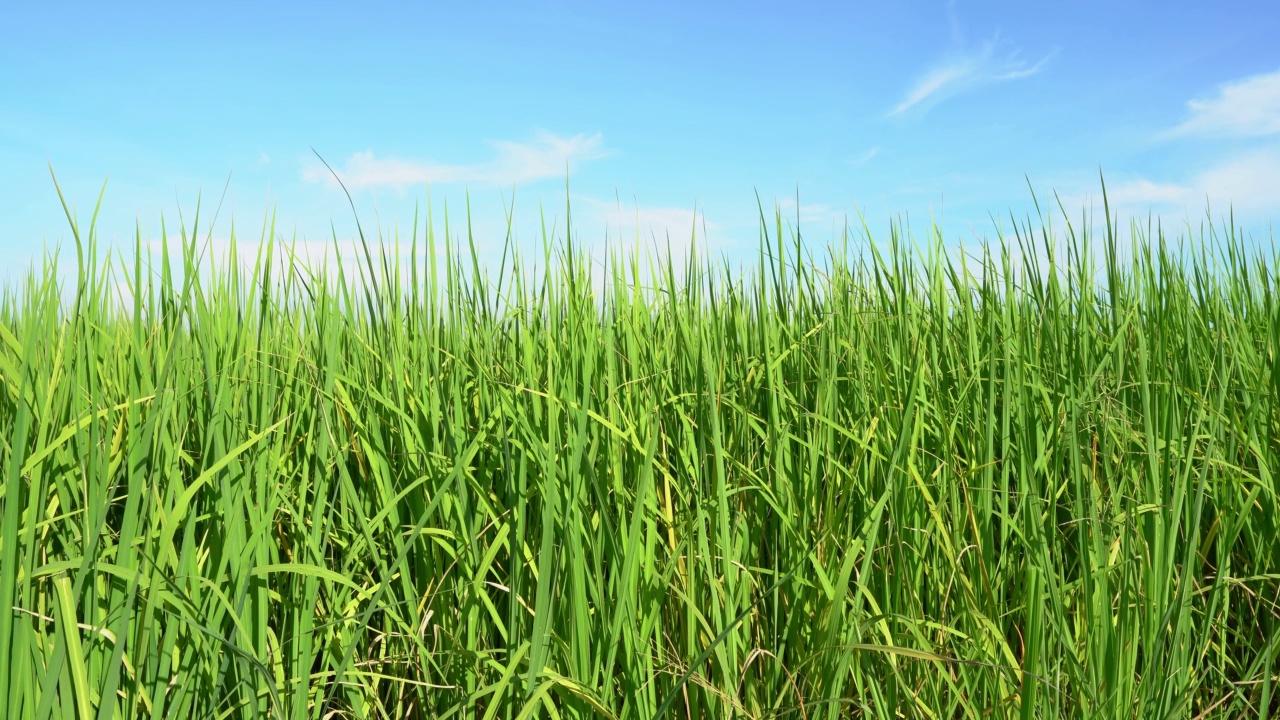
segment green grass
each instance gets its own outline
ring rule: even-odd
[[[0,599],[0,704],[6,718],[837,718],[1120,718],[1265,717],[1274,710],[1280,547],[1275,474],[1280,443],[1280,319],[1275,256],[1250,248],[1230,227],[1169,243],[1158,230],[1121,243],[1110,217],[1103,232],[1028,224],[975,253],[945,252],[937,233],[915,242],[895,231],[872,245],[849,240],[815,262],[785,220],[762,218],[759,263],[744,272],[701,260],[614,253],[601,274],[570,244],[549,238],[534,261],[511,252],[489,270],[424,224],[401,254],[372,242],[330,274],[279,259],[287,246],[265,242],[255,258],[203,259],[197,219],[179,251],[102,262],[91,231],[77,241],[76,284],[65,287],[52,260],[0,295]]]

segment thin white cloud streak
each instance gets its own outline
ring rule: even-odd
[[[991,85],[1030,77],[1041,71],[1053,55],[1048,55],[1032,65],[1020,59],[1017,50],[998,56],[999,40],[996,36],[975,51],[966,52],[947,58],[923,73],[907,91],[902,101],[887,113],[886,117],[899,116],[915,108],[925,111],[942,101],[968,91]]]
[[[445,164],[375,156],[371,150],[351,155],[343,167],[335,169],[345,185],[351,190],[381,187],[404,188],[415,185],[438,184],[476,184],[508,186],[539,180],[564,177],[574,164],[602,158],[609,154],[599,133],[563,137],[544,132],[538,134],[533,142],[497,141],[492,143],[496,156],[490,161],[474,164]],[[329,170],[318,162],[304,168],[303,179],[314,182],[334,182]]]
[[[871,148],[861,155],[850,160],[850,165],[856,167],[864,165],[881,154],[881,147],[877,145]]]
[[[1163,134],[1165,137],[1194,136],[1225,138],[1263,137],[1280,133],[1280,70],[1257,75],[1220,85],[1215,96],[1188,101],[1189,117],[1181,124]]]
[[[843,221],[844,213],[829,205],[817,203],[813,204],[801,202],[799,209],[799,218],[801,223],[829,223],[835,221]],[[775,206],[785,222],[794,222],[796,218],[796,201],[792,198],[783,198],[775,202]]]

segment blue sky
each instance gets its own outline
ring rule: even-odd
[[[136,223],[148,241],[161,240],[161,212],[174,226],[180,207],[189,220],[198,195],[210,210],[231,180],[215,235],[257,240],[266,210],[275,209],[280,234],[319,241],[353,231],[345,199],[309,148],[316,147],[349,184],[367,226],[409,228],[415,203],[448,204],[456,222],[469,192],[481,248],[501,243],[504,201],[514,196],[518,240],[532,245],[540,203],[550,218],[562,223],[567,166],[576,232],[588,244],[640,232],[686,242],[696,206],[710,246],[730,255],[754,253],[758,226],[755,193],[794,216],[798,188],[802,230],[818,246],[830,240],[842,218],[861,210],[879,235],[891,215],[906,214],[919,229],[935,218],[953,243],[994,232],[990,216],[1024,215],[1031,207],[1025,174],[1039,192],[1058,191],[1073,212],[1098,198],[1100,167],[1121,209],[1179,220],[1202,218],[1206,199],[1264,237],[1280,210],[1280,11],[1273,2],[1172,2],[979,3],[949,2],[809,4],[747,3],[335,3],[4,3],[0,11],[0,262],[10,277],[48,246],[71,241],[46,165],[51,162],[68,197],[86,221],[103,181],[110,177],[99,226],[106,242],[131,242]]]

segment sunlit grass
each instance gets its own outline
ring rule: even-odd
[[[1031,224],[969,255],[944,248],[937,236],[846,243],[814,262],[780,216],[762,224],[758,265],[738,273],[699,259],[612,254],[602,284],[584,255],[550,236],[535,263],[513,252],[489,269],[423,224],[401,256],[375,243],[327,273],[287,261],[270,238],[250,258],[201,260],[198,219],[178,251],[106,263],[90,237],[78,242],[76,285],[63,288],[51,263],[0,296],[0,598],[0,705],[7,718],[422,717],[1057,718],[1264,717],[1272,707],[1280,549],[1275,474],[1280,443],[1280,319],[1274,256],[1252,249],[1229,228],[1170,244],[1157,231],[1121,245],[1110,221],[1100,237],[1057,221],[1058,236]]]

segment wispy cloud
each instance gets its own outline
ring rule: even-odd
[[[1280,186],[1280,149],[1273,148],[1239,155],[1208,168],[1181,182],[1158,182],[1143,178],[1128,181],[1108,189],[1108,198],[1115,205],[1128,212],[1179,210],[1195,213],[1203,210],[1207,201],[1214,210],[1225,212],[1228,206],[1238,211],[1263,214],[1280,213],[1280,194],[1274,190]]]
[[[271,245],[277,255],[275,260],[296,260],[306,265],[317,267],[321,264],[334,262],[341,258],[361,258],[362,246],[357,240],[307,240],[278,238]],[[196,256],[201,265],[207,268],[211,266],[224,267],[231,261],[233,246],[235,251],[235,256],[242,269],[252,270],[260,253],[264,252],[266,247],[264,241],[257,239],[238,239],[234,243],[228,234],[216,234],[196,238]],[[172,233],[163,239],[150,239],[142,246],[149,253],[156,257],[167,248],[172,255],[180,256],[188,241],[179,233]]]
[[[1184,122],[1166,133],[1165,136],[1258,137],[1280,134],[1280,70],[1257,75],[1220,85],[1215,96],[1188,101],[1189,117]]]
[[[678,277],[683,274],[687,261],[694,257],[707,258],[727,246],[723,226],[707,218],[703,208],[654,205],[642,205],[637,200],[627,204],[617,198],[611,199],[576,194],[571,197],[574,217],[572,225],[575,229],[574,249],[586,252],[591,259],[593,288],[605,288],[613,279],[608,263],[609,257],[628,258],[638,251],[640,260],[662,258],[672,263],[672,268]],[[642,284],[647,284],[662,267],[643,260],[638,265]]]
[[[907,91],[902,101],[887,113],[886,117],[900,116],[914,109],[925,111],[944,100],[981,87],[1030,77],[1041,71],[1053,55],[1047,55],[1033,64],[1021,59],[1017,49],[1004,50],[997,35],[977,49],[958,53],[945,58],[924,72]]]
[[[855,167],[865,165],[881,153],[881,147],[876,145],[860,155],[849,160],[849,164]]]
[[[1108,200],[1116,205],[1125,207],[1140,206],[1165,206],[1184,205],[1195,192],[1190,186],[1174,183],[1159,183],[1146,178],[1138,178],[1117,185],[1107,191]]]
[[[568,138],[544,132],[538,134],[533,142],[497,141],[491,143],[496,155],[489,161],[473,164],[447,164],[387,157],[376,157],[371,150],[351,155],[343,166],[335,169],[345,184],[352,189],[379,187],[405,188],[412,185],[473,183],[506,186],[562,176],[576,163],[602,158],[608,154],[600,134],[578,134]],[[317,162],[304,168],[304,180],[333,182],[329,170]]]
[[[828,223],[834,221],[838,221],[844,216],[843,212],[829,205],[817,203],[807,203],[801,202],[799,208],[799,220],[804,223]],[[775,201],[775,205],[786,221],[793,221],[796,216],[796,200],[792,198],[783,198]]]
[[[686,241],[695,230],[701,241],[704,231],[713,232],[720,228],[719,224],[707,220],[704,212],[700,209],[658,206],[625,205],[589,197],[575,196],[574,203],[588,209],[592,219],[587,222],[602,221],[609,230],[610,235],[623,239],[634,238],[638,230],[642,241],[670,237],[674,240]]]

